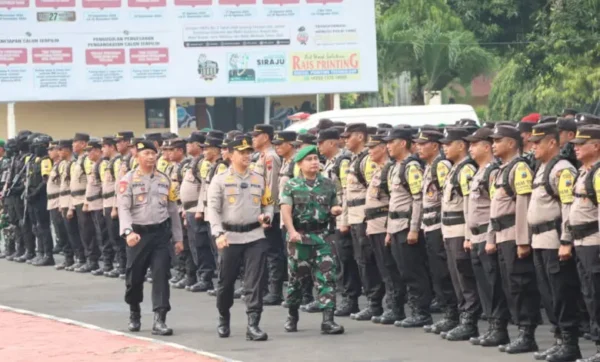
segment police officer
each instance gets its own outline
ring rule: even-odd
[[[268,227],[273,219],[273,198],[268,194],[262,174],[249,170],[251,160],[252,142],[248,137],[240,137],[230,142],[228,146],[231,154],[231,165],[228,171],[214,177],[209,187],[208,194],[207,218],[211,226],[211,231],[220,252],[220,269],[217,294],[217,307],[219,315],[218,335],[223,338],[230,336],[230,309],[233,304],[234,285],[239,273],[240,266],[244,266],[244,283],[248,322],[246,336],[248,340],[260,341],[268,339],[268,335],[259,328],[263,304],[263,281],[266,276],[267,252],[270,246],[265,237],[264,227]]]
[[[470,342],[474,345],[480,345],[484,347],[494,347],[509,343],[507,326],[510,316],[506,298],[504,294],[498,263],[497,253],[487,253],[485,249],[487,244],[495,244],[494,233],[489,231],[491,197],[494,191],[494,183],[498,170],[498,163],[494,160],[492,152],[492,129],[486,127],[463,139],[470,143],[469,150],[471,157],[477,164],[477,172],[469,183],[469,192],[466,197],[465,204],[466,227],[465,231],[466,247],[470,251],[472,265],[482,308],[488,319],[488,331],[478,337],[471,337]]]
[[[408,328],[422,327],[433,323],[429,309],[432,298],[432,293],[427,265],[427,256],[425,240],[420,232],[422,209],[422,193],[423,171],[419,158],[411,154],[413,131],[410,127],[398,127],[390,130],[384,139],[387,143],[387,149],[394,164],[387,177],[390,192],[389,213],[388,218],[386,244],[390,245],[393,258],[407,289],[409,303],[411,310],[411,316],[401,321],[395,321],[394,326]]]
[[[60,172],[59,174],[60,157],[58,147],[58,141],[53,141],[49,143],[48,154],[51,164],[51,168],[50,173],[46,177],[47,209],[50,215],[50,219],[56,235],[55,246],[53,250],[53,254],[61,252],[66,253],[66,250],[71,248],[70,253],[72,256],[72,250],[69,243],[66,229],[60,210],[60,204],[59,200],[60,192]]]
[[[492,136],[494,143],[493,147],[494,155],[502,161],[494,185],[495,190],[492,197],[490,212],[491,223],[490,228],[495,234],[495,244],[486,244],[486,251],[494,253],[497,249],[502,279],[512,317],[520,332],[518,338],[507,345],[500,345],[499,349],[510,354],[533,352],[537,351],[538,347],[535,339],[535,331],[540,319],[539,312],[540,300],[530,243],[530,234],[527,222],[527,210],[532,189],[533,177],[532,172],[525,159],[519,156],[519,149],[522,145],[520,130],[514,127],[506,125],[496,127]]]
[[[278,177],[281,165],[281,160],[272,145],[272,141],[274,136],[274,128],[269,125],[256,125],[252,134],[251,132],[253,147],[260,155],[253,169],[265,178],[265,192],[268,198],[272,198],[274,214],[270,229],[265,230],[265,236],[270,245],[268,253],[269,267],[268,288],[268,292],[264,300],[264,305],[280,305],[283,300],[282,288],[286,272],[285,271],[286,260],[285,259],[285,251],[280,226],[280,218],[278,198],[279,194],[278,186]]]
[[[438,304],[444,312],[444,317],[432,325],[423,326],[425,331],[438,334],[442,332],[447,332],[458,325],[458,313],[456,296],[448,268],[445,245],[441,229],[441,205],[443,185],[452,165],[442,154],[440,140],[444,136],[435,128],[422,128],[414,141],[417,145],[419,157],[426,163],[423,179],[422,195],[423,199],[423,216],[421,228],[424,232],[433,289],[435,293]]]
[[[357,262],[354,256],[354,252],[352,238],[349,232],[342,233],[340,230],[342,223],[342,217],[340,214],[332,223],[331,227],[335,232],[333,237],[336,248],[338,264],[338,274],[337,283],[341,288],[342,300],[339,304],[335,312],[335,316],[349,316],[353,313],[359,312],[358,299],[361,293],[361,280]],[[346,174],[349,168],[350,156],[346,154],[345,150],[339,147],[341,141],[340,130],[333,128],[320,131],[318,135],[318,143],[319,153],[324,156],[326,160],[323,172],[323,175],[333,181],[336,185],[338,192],[338,199],[343,202],[346,178]]]
[[[576,136],[571,142],[575,144],[575,150],[578,161],[582,162],[575,184],[574,193],[575,199],[570,209],[569,218],[570,230],[575,248],[575,255],[580,266],[579,275],[582,286],[582,290],[590,318],[590,337],[596,344],[597,353],[585,359],[577,360],[581,362],[600,362],[600,314],[599,310],[600,292],[600,273],[597,272],[600,264],[600,234],[598,230],[598,202],[600,198],[600,191],[598,187],[600,183],[600,126],[594,125],[585,125],[578,128]],[[563,258],[568,256],[567,250],[558,256]]]
[[[372,322],[386,325],[390,325],[405,319],[404,305],[406,289],[390,248],[386,243],[388,216],[389,212],[390,188],[388,182],[388,176],[393,164],[389,160],[383,134],[371,136],[366,145],[369,149],[370,160],[376,165],[371,181],[367,189],[365,208],[366,233],[371,242],[377,265],[386,289],[390,307],[381,315],[372,317]]]
[[[157,150],[153,143],[145,140],[135,143],[139,167],[127,173],[125,177],[119,181],[118,200],[120,234],[127,242],[126,290],[125,300],[130,306],[130,316],[129,331],[136,332],[140,330],[140,304],[143,298],[143,285],[147,269],[151,266],[152,276],[152,301],[154,316],[152,334],[163,335],[171,335],[173,331],[166,324],[166,314],[171,309],[169,301],[170,293],[168,282],[170,263],[169,241],[172,237],[177,252],[181,252],[183,248],[182,227],[177,205],[177,194],[168,176],[156,170]]]
[[[556,121],[556,125],[558,129],[559,135],[559,142],[561,150],[560,152],[562,157],[563,157],[576,167],[579,167],[574,150],[574,145],[570,142],[575,136],[577,129],[577,125],[574,119],[570,118],[558,118]]]
[[[337,191],[334,183],[320,174],[320,163],[316,146],[308,146],[298,152],[294,159],[301,169],[299,176],[293,177],[284,185],[280,196],[282,217],[288,231],[287,238],[289,283],[288,288],[288,298],[289,308],[288,317],[284,327],[287,332],[296,332],[299,318],[298,311],[301,300],[303,279],[309,279],[311,273],[317,285],[320,306],[323,310],[323,321],[321,325],[321,331],[325,334],[342,334],[345,329],[334,322],[334,314],[336,298],[334,253],[332,243],[326,240],[330,217],[340,215],[342,211],[337,195]]]
[[[464,212],[465,197],[469,196],[469,183],[477,169],[476,164],[468,155],[468,142],[463,139],[469,135],[469,130],[459,127],[447,127],[441,140],[446,158],[454,164],[444,182],[442,201],[442,232],[445,241],[449,268],[458,301],[458,309],[460,313],[460,324],[441,336],[448,340],[468,340],[479,335],[477,323],[481,313],[481,306],[469,251],[465,246],[468,246],[466,230],[466,220]]]
[[[549,320],[552,324],[556,341],[554,345],[545,351],[533,354],[536,359],[558,362],[574,360],[581,357],[578,344],[579,324],[577,301],[580,291],[576,265],[572,250],[572,237],[567,227],[569,223],[569,209],[574,200],[573,191],[576,175],[575,167],[560,155],[559,132],[556,124],[549,123],[534,126],[530,141],[534,144],[533,148],[539,167],[534,178],[533,189],[528,214],[528,221],[532,234],[532,243],[534,262],[536,269],[538,287],[543,305]]]

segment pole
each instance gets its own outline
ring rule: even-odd
[[[176,98],[170,98],[169,108],[170,132],[173,133],[178,134],[179,128],[178,124],[177,103]]]
[[[16,128],[15,107],[15,103],[10,102],[12,103],[8,103],[7,108],[7,138],[14,138],[16,135]]]
[[[270,120],[271,116],[270,111],[271,106],[270,108],[271,103],[270,96],[266,96],[265,98],[264,105],[264,124],[270,124]]]
[[[341,108],[340,95],[339,93],[335,93],[333,97],[333,110],[340,110]]]

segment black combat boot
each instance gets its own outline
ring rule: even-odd
[[[107,273],[108,273],[113,270],[113,266],[112,263],[105,262],[102,268],[98,268],[96,269],[91,271],[91,274],[95,276],[104,276],[106,272]]]
[[[261,314],[256,312],[249,312],[248,315],[248,323],[246,337],[247,340],[256,341],[266,341],[268,338],[268,334],[261,330],[259,326]]]
[[[334,313],[335,316],[342,317],[347,317],[359,312],[358,301],[356,298],[344,298],[336,309]]]
[[[55,261],[53,255],[54,254],[49,254],[45,256],[41,259],[41,261],[36,265],[39,266],[53,266],[55,265]]]
[[[490,326],[492,326],[492,329],[489,334],[480,339],[479,345],[483,347],[495,347],[503,345],[507,345],[511,342],[508,333],[507,328],[508,320],[491,319],[490,322]]]
[[[207,295],[211,296],[212,297],[216,297],[217,293],[217,290],[216,289],[212,289],[212,290],[207,291]]]
[[[174,285],[172,284],[176,284],[179,282],[185,277],[185,273],[184,272],[180,270],[176,270],[176,271],[171,279],[169,279],[169,284]]]
[[[74,271],[82,267],[86,264],[86,260],[81,258],[78,258],[75,263],[64,269],[67,271]]]
[[[131,332],[139,332],[141,327],[141,310],[139,304],[137,305],[130,305],[130,316],[129,320],[128,329]]]
[[[600,342],[596,342],[596,347],[597,351],[596,354],[587,358],[581,359],[576,360],[576,362],[600,362]]]
[[[284,328],[286,332],[297,332],[297,326],[299,319],[299,315],[298,308],[296,307],[289,307],[288,310],[288,316],[284,325]]]
[[[456,327],[448,332],[445,339],[449,341],[466,341],[473,337],[477,337],[479,334],[477,323],[477,319],[473,313],[461,313],[460,324]]]
[[[55,268],[57,270],[63,270],[67,268],[68,267],[72,267],[70,266],[74,265],[74,260],[71,256],[70,258],[67,257],[62,264],[56,265]]]
[[[118,268],[114,268],[111,270],[102,274],[106,277],[111,278],[118,278],[121,273],[121,271],[120,267]],[[123,273],[124,275],[125,271],[123,268]]]
[[[379,307],[374,306],[370,306],[354,314],[350,314],[350,318],[357,321],[369,321],[375,316],[379,316],[383,314],[383,309],[380,305]]]
[[[404,319],[400,321],[397,321],[393,324],[397,327],[410,328],[418,328],[433,324],[433,321],[431,315],[428,310],[422,310],[418,308],[411,306],[411,316]]]
[[[451,330],[456,327],[459,323],[459,315],[457,309],[454,307],[447,307],[443,318],[433,324],[424,326],[425,332],[430,333],[440,334],[441,333],[445,333]]]
[[[491,334],[493,330],[494,326],[492,322],[493,321],[489,321],[487,330],[486,331],[484,334],[474,337],[469,338],[469,342],[473,345],[480,345],[481,341],[483,340]]]
[[[344,327],[337,324],[334,320],[334,311],[330,309],[326,309],[328,310],[323,310],[323,321],[321,325],[321,333],[324,334],[336,335],[337,334],[344,334]]]
[[[511,354],[529,353],[538,351],[538,346],[535,339],[535,326],[525,326],[520,328],[520,332],[518,338],[506,346],[504,349],[505,352]]]
[[[371,320],[373,323],[385,325],[392,325],[396,322],[404,320],[406,317],[403,305],[392,302],[391,310],[389,309],[379,316],[374,316]]]
[[[554,336],[555,340],[554,344],[547,349],[542,351],[532,353],[535,360],[546,360],[546,357],[555,352],[561,347],[562,343],[562,338],[559,332],[555,331]]]
[[[152,334],[155,335],[169,336],[173,334],[173,330],[166,325],[166,317],[167,311],[163,310],[159,310],[155,312],[154,318],[154,322],[152,330]]]
[[[561,333],[562,339],[562,343],[559,348],[559,349],[552,353],[551,353],[546,357],[546,361],[553,362],[570,362],[581,358],[582,357],[578,342],[578,332],[567,332],[565,331]]]
[[[194,276],[187,276],[182,279],[177,283],[173,284],[171,284],[172,287],[178,289],[184,289],[189,286],[193,285],[197,282],[195,274]]]
[[[264,296],[263,300],[263,304],[267,306],[272,306],[279,305],[283,302],[283,298],[282,287],[283,287],[282,282],[277,282],[275,283],[270,283],[269,288],[269,292]]]
[[[227,312],[219,313],[219,321],[217,331],[220,338],[226,338],[230,336],[230,311],[225,311]]]
[[[212,273],[202,273],[197,277],[198,281],[198,282],[190,286],[186,287],[186,291],[187,290],[191,292],[206,292],[206,291],[214,289],[214,286],[212,281],[212,277],[213,277]]]
[[[317,300],[313,300],[313,301],[306,304],[300,306],[300,310],[307,313],[317,313],[322,311],[322,309],[319,301]]]

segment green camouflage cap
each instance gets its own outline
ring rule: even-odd
[[[296,154],[293,160],[297,163],[301,161],[306,157],[311,154],[315,154],[316,155],[318,154],[317,147],[313,145],[302,148],[300,151],[299,150]]]

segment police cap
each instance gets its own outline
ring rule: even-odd
[[[274,138],[272,142],[275,145],[280,145],[286,142],[291,142],[295,141],[297,137],[297,133],[294,131],[280,131],[276,133]]]
[[[548,135],[552,135],[557,136],[559,132],[559,130],[556,123],[541,123],[533,127],[531,136],[529,139],[530,142],[537,142],[541,140]]]
[[[115,139],[118,141],[130,141],[133,137],[134,139],[134,132],[128,131],[121,131],[116,134]]]
[[[422,144],[432,142],[439,143],[440,141],[444,136],[441,132],[439,132],[436,130],[421,130],[418,134],[416,138],[414,140],[415,143]]]
[[[444,133],[444,137],[438,141],[443,144],[449,144],[455,141],[464,141],[465,136],[466,138],[470,133],[468,129],[461,126],[450,126],[445,129]]]
[[[556,122],[557,127],[559,131],[565,131],[576,132],[577,128],[577,124],[575,120],[572,118],[567,118],[559,117]]]
[[[385,144],[385,140],[384,142],[385,135],[371,135],[369,138],[368,142],[366,144],[367,147],[374,147],[380,145]]]
[[[596,140],[600,139],[600,126],[595,124],[591,124],[589,125],[585,125],[578,128],[575,138],[569,142],[576,144],[582,144],[589,140]]]
[[[61,149],[72,149],[72,145],[73,141],[72,139],[64,139],[58,141],[58,148]]]
[[[317,125],[317,127],[319,130],[319,131],[327,129],[333,127],[334,123],[332,120],[324,118],[325,119],[320,119]]]
[[[252,137],[254,137],[264,133],[268,135],[272,138],[274,135],[274,127],[270,125],[264,124],[257,124],[258,125],[255,125],[252,134],[251,132]]]
[[[367,125],[364,123],[353,123],[346,125],[344,133],[340,135],[342,138],[346,138],[350,137],[351,133],[356,132],[360,132],[366,134],[368,133]]]
[[[340,132],[339,128],[334,126],[334,127],[327,129],[323,130],[319,132],[317,142],[322,142],[328,140],[339,140],[340,138]]]
[[[494,130],[493,134],[490,137],[494,139],[498,139],[505,138],[505,137],[514,139],[518,141],[522,141],[521,134],[520,136],[521,131],[517,128],[513,126],[505,125],[500,125],[502,126],[497,126]]]
[[[483,128],[480,128],[472,134],[468,136],[464,137],[464,140],[468,142],[476,142],[485,141],[492,142],[492,140],[491,135],[492,135],[494,131],[490,128],[486,127],[481,127]]]
[[[575,119],[578,126],[594,124],[595,125],[600,125],[600,117],[597,116],[592,114],[586,113],[580,113],[575,116]]]
[[[411,140],[413,135],[411,129],[412,128],[393,128],[389,130],[387,134],[383,139],[386,142],[390,142],[396,139]]]
[[[306,134],[298,134],[296,139],[293,143],[294,146],[299,146],[303,144],[316,145],[317,143],[317,138],[315,135],[308,133],[304,133]]]
[[[193,132],[188,138],[188,142],[193,143],[198,143],[201,145],[205,142],[206,138],[201,132]]]
[[[88,134],[82,133],[75,133],[75,135],[73,139],[73,142],[78,141],[82,141],[87,142],[90,140],[90,136]]]
[[[252,140],[248,137],[237,137],[229,143],[228,147],[238,151],[251,150],[253,150],[252,144]]]

